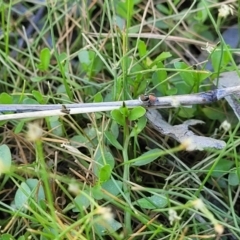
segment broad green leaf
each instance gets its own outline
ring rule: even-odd
[[[68,57],[67,53],[65,52],[61,52],[63,53],[60,53],[58,57],[60,62],[63,63],[64,63],[64,60],[65,62]]]
[[[18,122],[14,130],[14,133],[17,134],[21,132],[22,132],[22,130],[25,124],[25,120],[22,120]]]
[[[147,118],[144,116],[142,117],[139,119],[138,119],[137,123],[135,123],[134,127],[131,132],[130,135],[132,137],[136,137],[145,127],[147,123]]]
[[[128,118],[130,121],[134,121],[140,118],[145,115],[146,111],[146,109],[140,106],[139,106],[137,107],[136,107],[131,110],[130,111],[128,117]]]
[[[37,102],[41,104],[45,103],[43,96],[39,91],[33,90],[32,93],[34,97],[37,101]]]
[[[98,220],[94,220],[94,218],[92,222],[93,222],[94,231],[100,236],[108,235],[114,232],[114,233],[122,227],[122,224],[114,219],[115,218],[110,218],[100,219],[100,216],[97,216]]]
[[[166,95],[166,93],[169,87],[168,81],[166,81],[167,77],[167,71],[165,70],[157,70],[153,72],[152,77],[152,81],[157,90],[163,95]],[[157,65],[157,68],[164,68],[164,64],[161,62],[160,61]]]
[[[152,195],[154,196],[142,198],[137,200],[138,201],[133,202],[134,205],[137,205],[141,207],[141,208],[148,209],[161,209],[168,205],[168,201],[166,197],[167,196],[162,196]]]
[[[119,125],[123,126],[127,123],[125,123],[125,119],[124,119],[122,114],[119,109],[115,109],[111,111],[111,115],[112,119],[116,121]]]
[[[123,116],[124,117],[128,117],[129,113],[129,109],[125,106],[125,103],[123,103],[123,106],[119,108],[119,110]]]
[[[153,65],[157,65],[158,63],[163,61],[166,60],[166,59],[171,57],[172,56],[170,52],[163,52],[158,56],[156,57],[152,64]]]
[[[239,186],[240,184],[240,168],[239,166],[236,170],[236,168],[230,172],[230,173],[228,177],[228,181],[229,185],[234,186]]]
[[[185,107],[181,107],[178,111],[177,109],[178,113],[178,116],[185,118],[189,118],[187,119],[194,117],[194,115],[196,111],[196,107],[189,108]]]
[[[9,172],[11,167],[12,161],[11,153],[9,147],[7,145],[3,144],[4,145],[0,145],[0,176],[2,173],[6,173]]]
[[[48,70],[51,56],[50,51],[48,48],[45,48],[41,50],[40,55],[40,63],[37,65],[39,70],[46,71]]]
[[[119,128],[118,124],[114,121],[112,121],[111,126],[110,130],[111,128],[111,132],[115,137],[117,139],[119,135]]]
[[[123,18],[118,15],[114,15],[112,18],[114,19],[112,20],[114,23],[118,28],[118,30],[124,31],[126,26],[126,22],[124,18]]]
[[[85,66],[88,66],[91,62],[89,54],[89,51],[84,49],[83,49],[79,51],[78,57],[80,62],[85,64]]]
[[[1,240],[15,240],[14,236],[13,236],[10,234],[1,234],[0,239]]]
[[[25,104],[39,104],[35,99],[27,98],[25,98],[22,103]]]
[[[152,162],[160,156],[163,155],[163,151],[159,149],[153,149],[146,152],[139,157],[131,160],[131,165],[134,166],[142,166],[148,164]]]
[[[62,125],[61,121],[59,121],[59,116],[51,116],[53,117],[48,117],[49,122],[50,126],[51,130],[50,128],[52,134],[53,134],[60,137],[63,136],[63,132]]]
[[[78,57],[80,62],[80,66],[83,70],[84,71],[90,75],[98,73],[103,67],[103,63],[101,59],[97,55],[94,51],[90,50],[87,50],[83,49],[79,52]]]
[[[132,0],[126,0],[124,1],[117,1],[116,10],[117,14],[124,18],[125,19],[129,21],[130,21],[133,14],[134,1]]]
[[[197,9],[202,9],[198,11],[197,12],[195,15],[195,19],[200,22],[203,23],[207,20],[208,16],[208,12],[205,9],[205,3],[207,6],[208,2],[206,0],[204,4],[202,0],[197,4]]]
[[[108,164],[104,165],[104,166],[100,168],[99,175],[99,180],[102,184],[102,182],[106,182],[111,177],[112,169],[110,165]]]
[[[113,135],[110,131],[105,131],[104,134],[107,139],[110,143],[112,145],[117,148],[117,149],[122,150],[123,148],[117,140],[115,136],[117,135]]]
[[[114,158],[110,152],[106,150],[105,149],[102,153],[99,149],[96,155],[95,153],[95,159],[93,167],[93,171],[95,175],[96,176],[100,179],[101,170],[105,165],[109,165],[111,170],[114,168],[115,162]]]
[[[216,49],[211,55],[211,61],[213,68],[215,72],[218,72],[219,69],[220,71],[225,69],[225,68],[229,63],[231,59],[230,58],[227,51],[226,52],[226,48],[225,50],[224,48],[222,52],[220,48]]]
[[[172,88],[168,88],[166,91],[166,95],[168,96],[172,95],[176,95],[178,91],[179,90],[175,87],[170,87]]]
[[[79,212],[89,207],[90,204],[90,200],[89,191],[85,190],[83,190],[79,195],[74,198],[74,202],[75,206],[72,210],[74,212]]]
[[[14,199],[13,207],[16,209],[22,209],[22,210],[24,209],[24,205],[26,205],[28,204],[28,200],[31,195],[32,192],[29,186],[24,182],[22,182],[20,186],[21,187],[17,189]]]
[[[8,94],[4,92],[0,94],[0,104],[12,104],[13,103],[13,99],[12,96],[11,96]]]
[[[204,107],[206,108],[202,108],[203,113],[210,119],[213,120],[219,120],[221,122],[225,120],[226,118],[226,113],[225,113],[220,109],[208,107]]]
[[[191,70],[187,64],[183,62],[175,62],[174,65],[175,69],[183,70],[187,70],[185,71],[179,71],[180,77],[181,75],[182,80],[190,86],[193,87],[195,84],[195,80],[193,76],[193,74],[194,70],[191,71]]]
[[[157,4],[156,7],[160,12],[168,16],[169,14],[170,16],[170,11],[168,7],[163,4]]]
[[[139,134],[146,126],[147,122],[147,118],[144,116],[140,118],[139,117],[137,124],[137,134]]]
[[[96,200],[100,200],[107,196],[105,192],[101,189],[103,189],[109,193],[111,195],[117,196],[122,188],[123,184],[122,182],[117,180],[114,181],[111,179],[107,181],[100,184],[95,185],[91,190],[93,198]]]
[[[94,102],[103,102],[103,98],[101,93],[99,91],[97,94],[95,94],[94,98]]]
[[[114,181],[110,179],[110,180],[107,181],[102,184],[102,188],[108,192],[112,195],[117,196],[120,192],[121,188],[122,190],[123,183],[120,181],[116,180]]]
[[[145,42],[141,40],[139,40],[138,43],[138,50],[140,58],[145,57],[147,53],[147,48]]]
[[[224,174],[228,173],[232,166],[233,166],[234,162],[224,159],[220,159],[213,170],[211,174],[212,177],[219,178],[223,176]],[[208,165],[208,169],[207,167],[206,170],[210,170],[212,166],[211,164],[209,167]]]
[[[38,203],[42,200],[45,200],[45,195],[43,187],[41,183],[38,179],[28,179],[27,178],[26,183],[29,187],[33,194],[32,193],[32,198],[34,198]]]
[[[45,80],[46,78],[44,75],[43,77],[37,76],[34,76],[30,77],[30,80],[33,82],[40,82]]]

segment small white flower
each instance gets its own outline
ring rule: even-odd
[[[210,55],[214,49],[214,47],[209,45],[209,43],[207,42],[205,47],[201,47],[202,50],[207,51]]]
[[[178,216],[176,211],[172,209],[169,209],[168,213],[169,215],[168,219],[169,219],[170,224],[173,225],[173,222],[181,220],[181,217]]]
[[[187,151],[193,151],[199,149],[197,145],[196,147],[196,145],[191,137],[186,137],[181,143],[181,148]]]
[[[107,220],[105,221],[111,221],[114,217],[114,213],[113,215],[112,211],[110,207],[103,207],[99,206],[97,209],[97,214],[98,214],[102,215],[103,219]]]
[[[234,8],[231,4],[227,5],[228,4],[222,4],[220,8],[218,10],[219,13],[218,14],[219,17],[226,18],[229,14],[233,15],[233,12]]]
[[[42,136],[43,134],[43,130],[39,123],[40,122],[36,122],[32,123],[28,123],[27,128],[28,126],[27,137],[30,141],[35,141],[39,140]]]
[[[75,183],[70,183],[68,187],[68,191],[72,193],[77,196],[79,193],[80,195],[80,190],[78,185]]]
[[[197,199],[193,201],[192,202],[192,203],[195,209],[202,211],[206,209],[205,205],[201,199]]]
[[[226,120],[224,120],[220,126],[220,129],[222,129],[226,132],[230,130],[231,126],[231,124]]]

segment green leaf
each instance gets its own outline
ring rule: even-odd
[[[108,164],[104,165],[101,169],[100,167],[99,176],[99,180],[102,184],[102,182],[106,182],[111,177],[112,169],[110,165]]]
[[[122,150],[123,148],[117,140],[115,136],[117,135],[113,135],[110,131],[105,131],[104,134],[107,139],[110,143],[112,145],[117,148],[117,149]]]
[[[18,122],[14,130],[14,133],[17,134],[21,132],[22,132],[22,130],[25,124],[25,120],[22,120]]]
[[[24,182],[22,182],[20,186],[21,187],[17,189],[14,199],[13,207],[16,209],[21,210],[19,209],[24,210],[25,208],[24,206],[28,204],[28,200],[31,195],[32,192],[29,186]]]
[[[169,15],[171,15],[169,8],[166,8],[168,7],[163,4],[157,4],[156,7],[160,12],[168,16]]]
[[[39,104],[35,99],[27,98],[25,98],[22,103],[25,104]]]
[[[145,127],[147,123],[147,118],[144,116],[142,117],[139,119],[138,118],[138,122],[134,125],[134,127],[131,132],[130,135],[132,137],[136,137]]]
[[[227,174],[233,165],[234,163],[231,161],[224,159],[220,159],[217,163],[213,170],[211,174],[212,177],[219,178],[223,176],[225,174]],[[209,171],[211,169],[212,165],[210,165],[209,167],[208,165],[208,168],[205,169]]]
[[[9,147],[6,145],[4,144],[0,146],[0,176],[2,173],[6,173],[9,172],[11,167],[12,161],[11,153]]]
[[[140,58],[145,57],[147,53],[147,48],[145,42],[141,40],[139,40],[138,43],[138,50]]]
[[[206,108],[202,108],[202,110],[206,117],[207,116],[209,119],[214,120],[219,120],[221,122],[225,120],[226,118],[226,113],[225,113],[220,109],[208,107],[204,107]]]
[[[119,109],[115,109],[111,111],[111,115],[112,119],[116,121],[119,125],[124,126],[126,123],[124,117],[123,119],[123,114],[121,113]]]
[[[186,83],[190,86],[193,87],[195,84],[195,80],[193,76],[193,71],[195,70],[190,71],[189,67],[186,63],[182,62],[175,62],[174,65],[175,69],[184,70],[189,70],[187,71],[179,71],[179,73],[182,79]]]
[[[167,96],[176,95],[178,91],[178,89],[174,87],[170,87],[172,88],[166,90],[166,94]]]
[[[152,64],[152,65],[156,65],[160,62],[162,62],[168,58],[170,58],[172,56],[170,52],[163,52],[158,56],[156,57]]]
[[[137,124],[137,134],[139,134],[146,126],[147,122],[147,118],[144,116],[140,118],[139,117]]]
[[[178,112],[178,116],[185,118],[189,118],[187,119],[194,117],[194,115],[196,111],[196,107],[189,108],[185,107],[181,107]]]
[[[134,121],[140,118],[145,115],[146,111],[146,109],[140,106],[136,107],[131,110],[130,111],[129,116],[128,114],[128,118],[130,121]]]
[[[71,210],[74,212],[79,212],[89,207],[90,203],[90,200],[89,191],[85,190],[83,190],[79,195],[75,197],[73,202],[74,202],[75,207]]]
[[[158,149],[153,149],[146,152],[139,157],[131,160],[130,163],[131,161],[131,166],[142,166],[148,164],[152,162],[160,156],[163,155],[164,152],[162,150]]]
[[[34,97],[37,101],[37,102],[41,104],[45,103],[43,96],[39,91],[33,90],[32,93]]]
[[[83,49],[79,52],[78,56],[80,63],[80,65],[81,69],[89,75],[94,75],[98,73],[103,67],[103,63],[101,59],[97,55],[94,51],[90,50],[87,50]]]
[[[62,125],[61,121],[59,121],[59,116],[51,116],[53,117],[48,117],[49,123],[51,129],[48,129],[52,131],[50,132],[55,135],[60,137],[63,136],[63,132]]]
[[[205,9],[205,5],[208,5],[208,3],[206,0],[204,4],[202,0],[197,4],[197,9],[202,9],[198,11],[197,12],[195,16],[195,19],[200,22],[203,23],[207,20],[208,16],[208,12]]]
[[[63,62],[66,61],[67,58],[68,60],[68,56],[66,52],[61,52],[63,53],[60,53],[58,57],[61,64],[65,63]]]
[[[94,102],[103,102],[103,98],[101,93],[99,91],[97,94],[95,94],[94,98]]]
[[[116,180],[114,181],[110,179],[110,180],[107,181],[102,184],[102,188],[108,192],[112,195],[117,196],[120,192],[121,188],[122,190],[123,183],[120,181]]]
[[[101,172],[101,170],[104,166],[109,165],[111,170],[114,168],[115,162],[114,158],[110,152],[106,150],[105,149],[102,153],[99,149],[96,155],[95,153],[95,159],[93,167],[93,171],[96,177],[97,176],[99,179],[103,176],[100,176]],[[109,171],[107,166],[107,169],[104,169],[104,171],[107,170]]]
[[[166,81],[167,77],[167,71],[165,70],[156,70],[152,75],[152,82],[153,84],[159,92],[163,95],[168,95],[166,94],[169,87],[168,81]],[[160,61],[157,65],[157,68],[164,68],[164,64],[161,62]]]
[[[141,207],[141,208],[148,209],[161,209],[168,205],[168,201],[166,197],[166,196],[161,195],[163,196],[152,195],[154,196],[142,198],[137,200],[138,201],[133,202],[134,205],[137,205]]]
[[[229,185],[234,186],[239,186],[240,182],[240,167],[237,168],[231,171],[228,177],[228,181]]]
[[[221,49],[217,48],[219,49],[215,49],[215,50],[211,55],[211,61],[213,68],[215,72],[218,72],[219,69],[220,71],[225,69],[225,68],[229,63],[231,59],[230,60],[230,55],[229,57],[227,50],[226,52],[226,48],[225,50],[224,48],[222,52]]]
[[[10,234],[1,234],[0,239],[1,240],[15,240],[14,236],[13,236]]]
[[[39,70],[43,71],[47,71],[48,70],[51,56],[50,51],[48,48],[45,48],[41,50],[40,55],[40,62],[37,66]]]
[[[129,21],[131,20],[133,13],[134,1],[132,0],[126,0],[124,1],[117,1],[116,10],[117,14],[124,18],[125,19]]]
[[[41,183],[38,179],[28,179],[27,178],[26,183],[29,187],[33,194],[30,196],[35,199],[37,203],[40,203],[41,200],[45,200],[45,195],[43,187]]]
[[[89,55],[89,51],[84,49],[83,49],[79,51],[78,55],[79,61],[83,64],[85,65],[82,65],[87,67],[91,64],[91,60]]]
[[[122,227],[122,224],[114,219],[114,218],[99,219],[99,216],[93,218],[93,224],[94,230],[99,236],[110,235],[108,234],[114,233]],[[98,218],[98,220],[95,220],[94,218]]]
[[[0,104],[12,104],[13,103],[13,99],[12,96],[11,96],[8,94],[4,92],[0,94]]]
[[[43,77],[37,76],[32,76],[34,77],[30,77],[30,80],[33,82],[39,82],[44,81],[46,77],[44,75]]]

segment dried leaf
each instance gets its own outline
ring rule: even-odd
[[[198,150],[203,150],[207,148],[223,149],[226,145],[227,144],[223,141],[208,137],[194,135],[196,134],[187,128],[191,126],[198,124],[203,124],[204,122],[200,120],[193,120],[195,119],[188,120],[183,123],[182,124],[173,126],[169,124],[164,120],[163,119],[160,113],[156,110],[150,109],[152,110],[147,110],[146,117],[147,115],[148,120],[156,130],[160,132],[161,134],[166,135],[173,138],[180,143],[184,143],[186,140],[190,140],[191,144],[186,149],[187,151]]]
[[[230,87],[240,86],[240,79],[236,71],[231,71],[233,72],[226,72],[221,74],[219,79],[218,82],[215,79],[214,83],[219,85],[217,87],[220,89]],[[240,97],[240,93],[235,93],[234,95],[230,95],[225,97],[225,98],[233,110],[239,121],[240,119],[240,100],[239,102]]]

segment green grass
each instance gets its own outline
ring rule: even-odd
[[[53,116],[40,120],[0,121],[0,169],[1,173],[0,192],[0,213],[1,239],[126,239],[240,239],[239,196],[239,124],[227,102],[223,100],[215,104],[162,110],[162,114],[171,125],[180,124],[187,119],[198,119],[206,122],[205,126],[191,129],[199,135],[210,136],[227,141],[226,149],[184,152],[184,146],[154,130],[144,115],[145,110],[140,107],[130,110],[124,106],[115,111],[58,117]],[[237,1],[232,1],[233,13],[224,18],[219,17],[218,11],[223,1],[184,1],[131,1],[51,1],[43,2],[13,1],[0,1],[1,19],[0,50],[0,103],[40,104],[82,102],[94,102],[136,99],[141,94],[153,93],[157,96],[163,96],[194,93],[211,90],[214,86],[213,81],[223,72],[238,71],[234,54],[240,50],[236,47],[228,47],[221,34],[223,30],[235,24],[238,6]],[[225,132],[218,128],[225,119],[232,123],[231,130]],[[208,43],[212,46],[211,54],[202,50]],[[36,21],[32,18],[44,7],[40,18]],[[30,21],[34,26],[32,33],[27,37]],[[212,61],[212,70],[207,69],[206,59]],[[203,52],[202,60],[196,61]],[[18,45],[23,38],[24,44]]]

